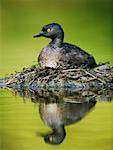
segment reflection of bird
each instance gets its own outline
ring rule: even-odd
[[[38,61],[40,66],[44,68],[46,67],[55,68],[63,67],[68,68],[75,68],[79,67],[86,68],[92,68],[96,66],[96,63],[93,57],[89,54],[78,47],[74,45],[66,43],[63,43],[64,36],[64,32],[60,25],[55,23],[50,24],[46,25],[42,28],[42,31],[38,34],[34,35],[34,37],[39,37],[43,36],[47,38],[51,38],[53,40],[44,48],[43,48],[39,56]]]
[[[51,133],[49,133],[46,135],[44,137],[45,142],[49,144],[60,144],[64,139],[66,135],[64,125],[62,121],[62,117],[61,113],[60,115],[61,111],[59,108],[57,103],[51,103],[47,104],[43,103],[40,103],[39,109],[40,115],[42,119],[47,126],[51,127],[53,132]]]
[[[59,103],[40,103],[39,108],[40,115],[42,119],[46,125],[52,128],[52,133],[47,133],[49,134],[44,135],[44,140],[49,144],[58,144],[62,143],[66,135],[65,126],[68,125],[72,124],[78,121],[82,118],[95,106],[96,102],[97,101],[88,101],[90,102],[78,103],[67,103],[63,102]]]
[[[53,132],[44,136],[44,140],[46,143],[54,145],[62,143],[66,135],[65,129],[63,125],[60,125],[60,126],[52,128],[53,131],[51,131]]]

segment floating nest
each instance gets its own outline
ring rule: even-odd
[[[98,90],[106,88],[109,89],[113,89],[113,67],[110,66],[106,64],[101,64],[103,65],[98,65],[98,67],[91,69],[84,69],[80,68],[76,69],[66,69],[68,70],[58,69],[46,68],[44,69],[40,68],[37,66],[33,66],[29,68],[22,68],[24,69],[20,72],[16,72],[16,73],[4,78],[5,79],[1,79],[0,84],[1,87],[5,86],[6,87],[10,87],[16,89],[25,89],[25,88],[33,90],[37,90],[40,88],[56,88],[54,89],[61,88],[68,88],[76,90]]]

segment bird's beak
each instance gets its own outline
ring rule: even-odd
[[[33,36],[34,38],[43,36],[43,31],[41,31],[41,32]]]

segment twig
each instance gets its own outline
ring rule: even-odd
[[[6,85],[10,84],[14,82],[13,80],[16,78],[14,77],[12,78],[6,82],[5,83]]]
[[[84,71],[87,74],[94,78],[92,79],[91,80],[95,80],[96,79],[103,83],[106,84],[106,82],[97,77],[97,76],[94,76],[94,75],[83,69],[68,69],[68,70],[63,70],[62,72],[70,72],[70,71]],[[89,81],[90,81],[90,80]]]

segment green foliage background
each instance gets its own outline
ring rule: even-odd
[[[0,56],[1,63],[0,64],[0,77],[8,73],[12,73],[16,70],[21,70],[22,67],[29,66],[37,63],[37,57],[42,48],[51,40],[48,39],[41,38],[37,39],[32,39],[32,35],[40,31],[43,25],[54,22],[61,24],[65,32],[65,41],[76,45],[80,47],[90,53],[94,56],[97,62],[104,62],[109,61],[113,66],[112,33],[112,0],[94,0],[96,1],[90,0],[0,0],[1,8],[0,6],[1,16],[1,21],[0,25],[1,25],[0,37],[1,41]]]

